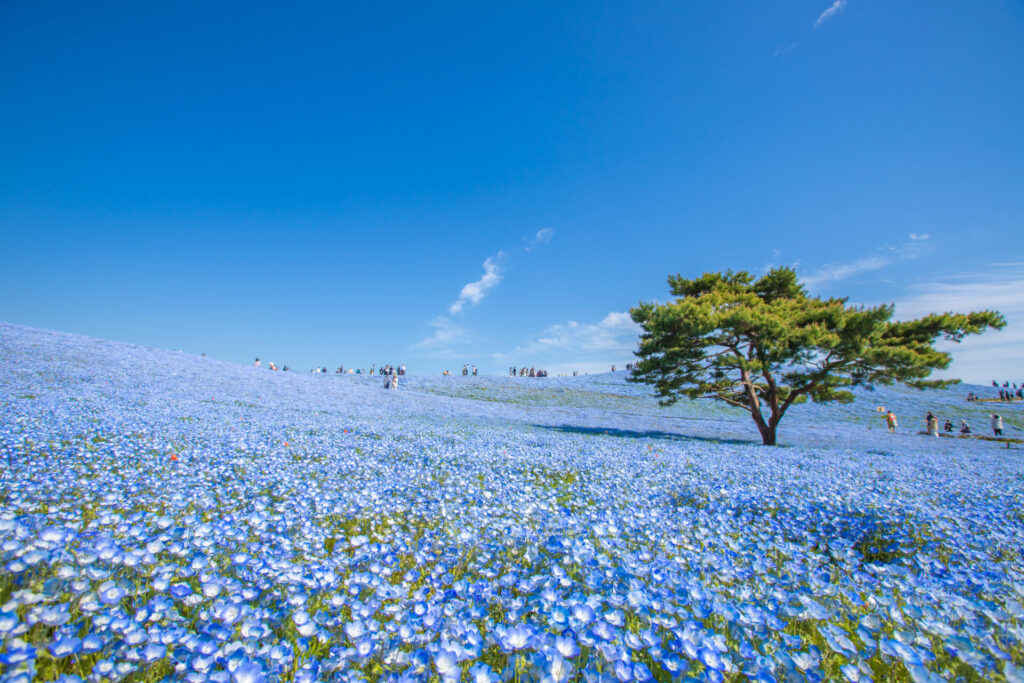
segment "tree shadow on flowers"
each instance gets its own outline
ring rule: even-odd
[[[674,441],[696,441],[720,444],[743,445],[751,445],[758,446],[762,445],[760,440],[732,438],[720,438],[655,430],[627,430],[609,427],[589,427],[570,425],[555,425],[533,424],[532,426],[540,429],[565,433],[599,436],[607,436],[634,439],[660,439]]]

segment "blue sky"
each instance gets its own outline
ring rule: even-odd
[[[502,8],[443,3],[350,5],[227,3],[3,3],[0,18],[0,320],[251,362],[255,356],[296,367],[406,363],[412,372],[439,372],[473,362],[489,373],[524,363],[557,371],[601,369],[630,360],[636,332],[625,313],[638,300],[667,299],[667,274],[794,265],[813,291],[863,303],[894,302],[905,317],[948,308],[999,308],[1011,319],[1009,328],[962,345],[953,372],[965,378],[1024,377],[1024,7],[1019,3],[802,1],[750,3],[519,3]]]

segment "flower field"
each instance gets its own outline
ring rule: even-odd
[[[621,373],[572,378],[404,377],[398,391],[385,391],[370,377],[270,372],[186,354],[0,324],[0,680],[389,681],[678,681],[683,680],[1024,681],[1024,448],[973,440],[931,439],[915,434],[926,409],[985,429],[988,406],[970,406],[961,399],[972,386],[932,392],[882,390],[843,407],[797,406],[780,428],[780,448],[763,448],[746,413],[687,401],[665,409]],[[900,417],[901,434],[887,435],[875,407],[892,407]],[[1000,407],[1010,436],[1021,436],[1023,407]]]

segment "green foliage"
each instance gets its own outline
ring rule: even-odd
[[[901,383],[917,388],[941,387],[959,380],[926,380],[932,371],[949,368],[951,355],[934,347],[939,340],[959,342],[966,336],[1005,326],[1004,316],[994,311],[933,314],[911,321],[892,321],[893,305],[849,306],[845,298],[822,299],[808,295],[791,268],[773,269],[758,279],[746,272],[707,273],[693,280],[674,275],[667,279],[675,300],[667,304],[643,303],[631,310],[632,319],[642,326],[637,367],[630,380],[653,385],[664,406],[683,398],[712,398],[749,411],[766,445],[774,445],[777,426],[791,405],[803,402],[853,401],[852,388]]]

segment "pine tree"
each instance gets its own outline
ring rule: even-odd
[[[847,305],[847,298],[822,299],[808,295],[792,268],[773,269],[758,279],[746,272],[706,273],[695,280],[671,275],[668,280],[675,301],[665,304],[643,303],[631,310],[631,316],[643,329],[636,354],[639,360],[629,380],[653,385],[662,405],[670,405],[683,397],[715,399],[750,412],[765,445],[775,445],[778,425],[791,406],[809,400],[817,402],[852,402],[851,388],[902,383],[919,389],[947,386],[960,380],[926,380],[932,371],[949,368],[951,355],[934,347],[940,339],[960,342],[965,336],[1005,326],[1005,318],[996,311],[933,314],[911,321],[893,321],[893,305],[865,307]]]

